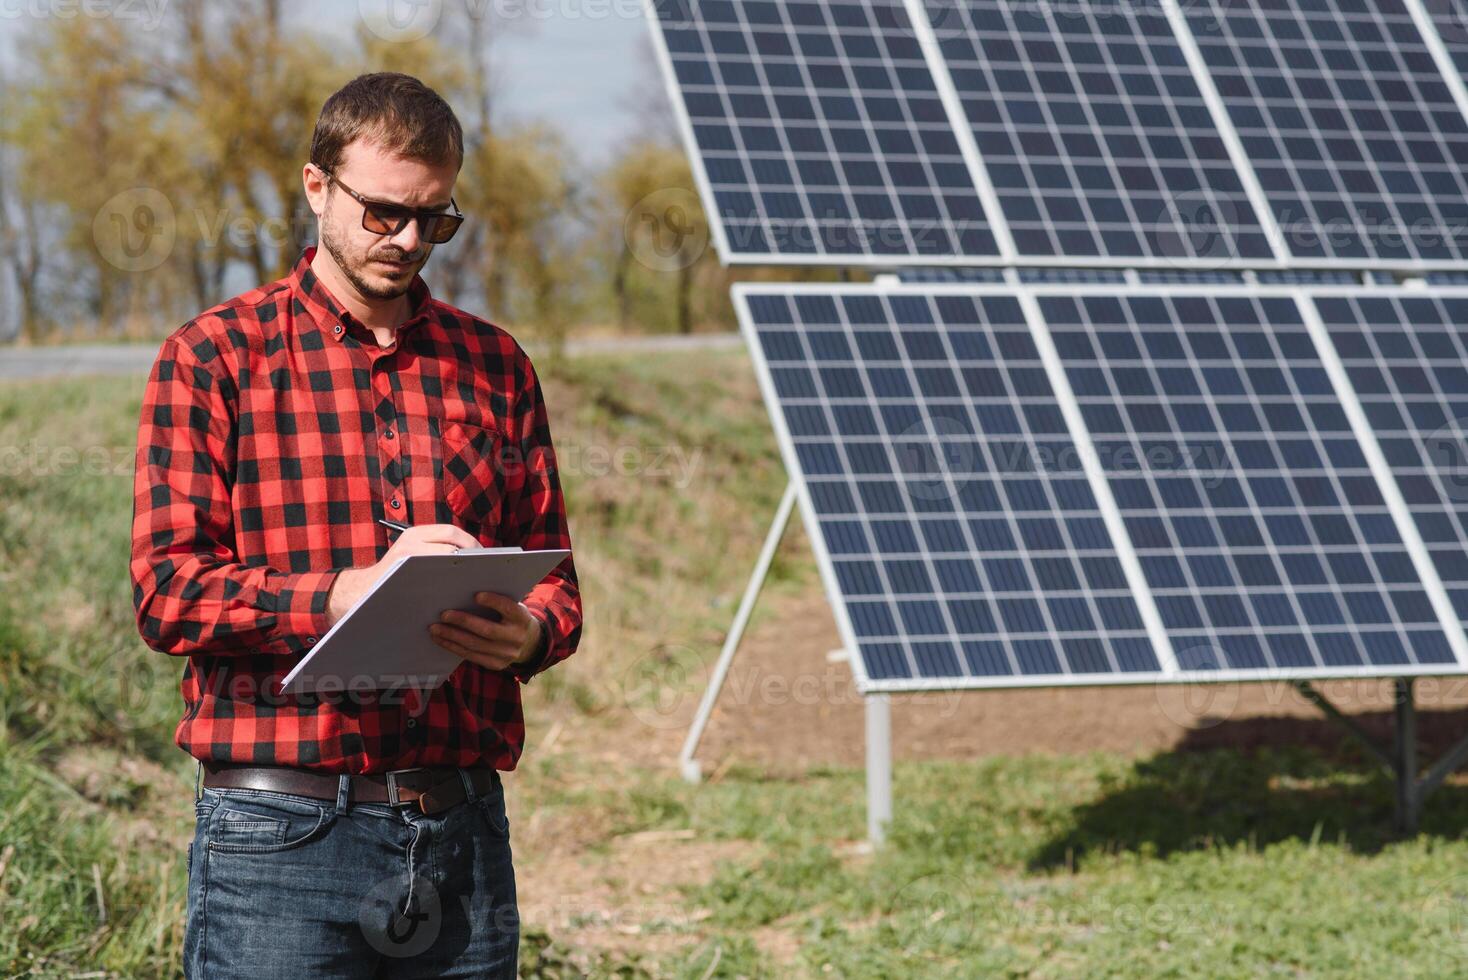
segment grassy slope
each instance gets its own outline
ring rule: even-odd
[[[533,733],[559,724],[572,731],[562,752],[529,753],[514,783],[523,809],[548,824],[584,828],[574,856],[592,873],[610,860],[605,836],[661,831],[737,847],[710,875],[681,887],[676,902],[700,914],[641,922],[646,939],[603,950],[577,943],[574,923],[527,921],[524,960],[527,974],[654,976],[822,975],[853,976],[1438,976],[1468,973],[1464,826],[1468,794],[1454,785],[1433,799],[1424,836],[1402,844],[1382,835],[1389,807],[1382,782],[1360,767],[1289,748],[1253,755],[1217,751],[1136,761],[1103,755],[900,765],[897,772],[898,815],[889,848],[870,858],[848,845],[863,836],[861,773],[834,769],[787,778],[737,769],[702,787],[684,786],[666,766],[613,761],[585,746],[627,737],[627,716],[653,710],[669,684],[697,690],[784,480],[763,411],[742,357],[704,354],[632,359],[582,359],[544,370],[566,477],[590,624],[581,654],[527,688]],[[170,742],[177,715],[176,666],[136,640],[126,573],[131,457],[139,381],[90,380],[0,387],[0,836],[0,974],[172,976],[176,968],[191,768]],[[793,534],[773,583],[776,591],[816,587],[810,563]],[[639,895],[634,881],[621,883],[629,904]]]

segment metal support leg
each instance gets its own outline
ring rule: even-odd
[[[1394,746],[1396,795],[1394,819],[1397,830],[1412,835],[1417,829],[1421,797],[1417,784],[1417,758],[1416,716],[1412,678],[1402,678],[1395,681],[1394,692],[1395,741]]]
[[[868,837],[874,847],[881,845],[885,838],[885,830],[892,817],[892,783],[890,702],[887,694],[867,694],[864,698],[866,734]]]
[[[697,783],[701,778],[701,768],[694,755],[708,722],[771,565],[779,543],[789,522],[797,498],[796,485],[792,482],[787,485],[734,619],[680,755],[680,770],[685,780]]]
[[[1468,736],[1463,737],[1418,779],[1417,722],[1413,678],[1394,679],[1394,739],[1389,751],[1375,742],[1359,723],[1344,715],[1307,681],[1298,681],[1294,684],[1301,694],[1321,709],[1326,716],[1339,723],[1381,760],[1393,780],[1394,827],[1403,834],[1415,834],[1418,830],[1422,808],[1427,797],[1440,786],[1448,774],[1468,762]]]

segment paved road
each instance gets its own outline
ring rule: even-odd
[[[51,377],[105,374],[145,374],[151,367],[158,348],[150,344],[95,344],[29,348],[0,347],[0,381]],[[743,341],[738,333],[667,335],[627,338],[591,338],[570,340],[567,345],[568,355],[599,353],[642,353],[693,350],[719,350],[741,348]],[[526,343],[532,355],[538,351],[539,345]]]

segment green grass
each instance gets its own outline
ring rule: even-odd
[[[694,788],[671,772],[571,751],[528,755],[512,784],[525,814],[587,830],[576,854],[591,876],[610,866],[617,836],[656,830],[722,849],[712,872],[678,885],[667,900],[696,916],[649,915],[637,940],[608,949],[581,943],[578,922],[527,920],[521,955],[526,976],[707,977],[1018,977],[1447,976],[1468,974],[1467,789],[1452,783],[1430,800],[1418,839],[1391,836],[1389,787],[1357,757],[1279,745],[1267,751],[1175,752],[1138,760],[1105,754],[898,764],[896,817],[886,849],[865,854],[862,773],[838,768],[787,775],[740,767]],[[191,764],[171,743],[178,716],[177,662],[148,651],[136,636],[126,572],[133,444],[141,378],[0,385],[0,884],[0,976],[177,976],[184,901],[183,847],[191,828]],[[551,719],[611,739],[626,737],[628,712],[652,712],[669,691],[697,694],[785,481],[746,361],[737,354],[571,359],[545,372],[586,598],[588,626],[583,652],[527,687],[528,710],[541,733]],[[774,592],[818,588],[804,545],[792,534],[774,571]],[[620,881],[619,901],[646,901],[635,881]]]

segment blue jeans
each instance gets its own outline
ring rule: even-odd
[[[196,831],[189,853],[188,913],[184,949],[185,975],[192,980],[315,978],[383,978],[516,977],[519,923],[503,788],[497,772],[492,791],[429,817],[413,805],[355,804],[341,794],[335,802],[273,792],[205,788],[196,804]]]

